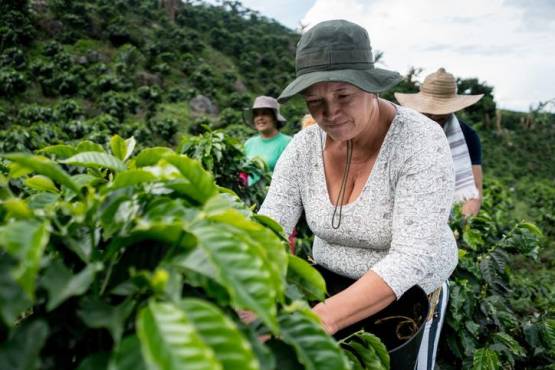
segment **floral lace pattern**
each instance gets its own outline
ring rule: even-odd
[[[324,173],[320,135],[325,139],[325,133],[316,125],[300,131],[289,144],[277,163],[268,194],[259,213],[275,218],[290,235],[304,208],[308,224],[315,236],[313,247],[313,256],[317,263],[339,274],[356,279],[371,269],[389,285],[398,297],[415,284],[419,284],[429,294],[451,275],[457,263],[457,247],[448,223],[454,191],[454,170],[448,142],[441,127],[411,109],[397,106],[397,113],[385,138],[373,168],[359,197],[353,202],[343,206],[341,224],[338,229],[332,228],[331,221],[334,207],[329,198]]]

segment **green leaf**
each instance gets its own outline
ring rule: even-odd
[[[59,192],[55,185],[53,181],[49,178],[41,175],[36,175],[32,177],[24,180],[24,184],[28,187],[34,190],[41,191],[56,193]]]
[[[133,335],[127,337],[122,340],[113,352],[108,366],[108,370],[146,370],[147,368],[141,353],[141,344],[137,336]]]
[[[197,244],[195,236],[185,230],[183,223],[173,222],[175,223],[165,222],[155,222],[151,223],[145,222],[131,231],[128,236],[115,238],[112,238],[107,250],[106,259],[111,258],[122,249],[135,243],[145,240],[157,241],[173,247],[173,246],[183,248],[183,251],[189,250]]]
[[[10,189],[8,185],[9,181],[8,181],[7,177],[6,177],[0,173],[0,200],[8,199],[14,197],[14,195]]]
[[[513,337],[506,333],[502,332],[497,332],[493,337],[494,340],[503,343],[510,351],[514,355],[518,357],[526,357],[526,351]]]
[[[304,370],[305,368],[298,360],[295,350],[293,347],[279,339],[275,338],[272,338],[266,342],[265,341],[264,347],[268,348],[273,359],[274,365],[266,370]],[[259,339],[255,339],[255,343],[259,341]]]
[[[526,222],[523,222],[519,224],[519,227],[529,230],[532,233],[539,237],[543,236],[543,233],[535,224]]]
[[[32,322],[26,322],[15,329],[15,333],[6,341],[0,344],[0,369],[21,370],[32,370],[40,368],[40,352],[45,342],[48,335],[48,325],[42,321],[34,321]]]
[[[126,165],[122,161],[115,157],[111,155],[106,153],[94,152],[82,152],[60,162],[71,165],[89,168],[107,168],[117,172],[126,170]]]
[[[541,323],[542,333],[542,337],[552,351],[552,352],[555,351],[555,319],[547,319]]]
[[[212,175],[203,169],[199,162],[183,155],[171,154],[173,155],[167,155],[163,158],[169,163],[178,169],[181,174],[189,181],[190,186],[186,193],[189,196],[203,205],[208,199],[217,194],[217,189]]]
[[[483,348],[475,351],[473,358],[473,365],[472,370],[497,370],[501,368],[501,364],[498,357],[497,353],[487,348]]]
[[[337,343],[333,338],[326,334],[316,316],[307,307],[297,308],[297,307],[292,310],[288,310],[279,315],[279,322],[283,341],[293,346],[297,354],[297,358],[304,366],[308,370],[331,370],[350,369],[349,363],[347,358]]]
[[[253,217],[254,219],[263,225],[266,226],[276,233],[276,234],[281,235],[285,237],[285,234],[283,229],[280,224],[271,218],[267,216],[259,214],[255,214]]]
[[[341,342],[346,353],[354,352],[356,353],[355,357],[360,359],[364,369],[375,370],[386,370],[390,368],[390,359],[389,354],[385,346],[378,337],[370,333],[363,331],[359,331],[344,339]]]
[[[86,292],[93,281],[96,273],[101,269],[101,264],[95,263],[87,265],[82,271],[75,275],[65,266],[61,260],[57,259],[50,264],[43,277],[42,285],[48,292],[49,298],[46,310],[51,311],[70,297],[80,295]]]
[[[16,266],[16,261],[9,256],[5,254],[0,253],[0,317],[5,324],[10,327],[14,325],[24,312],[26,310],[31,307],[32,303],[31,299],[29,298],[18,283],[14,279],[11,272]]]
[[[277,332],[278,328],[276,317],[276,309],[275,305],[277,293],[272,287],[277,286],[269,271],[264,268],[265,262],[259,255],[257,250],[251,245],[238,238],[220,225],[203,222],[194,226],[191,231],[198,238],[198,247],[203,249],[214,269],[218,282],[228,290],[235,308],[252,310],[270,327],[272,331]]]
[[[79,143],[76,148],[77,153],[92,152],[96,152],[105,153],[104,149],[101,145],[88,140],[84,140]]]
[[[26,176],[33,172],[33,170],[18,163],[13,162],[8,164],[9,172],[9,176],[14,179],[15,179]]]
[[[362,365],[358,359],[354,354],[349,351],[345,351],[345,354],[346,356],[349,360],[350,361],[352,370],[365,370],[365,369]]]
[[[172,150],[166,147],[154,147],[152,148],[147,148],[141,151],[135,158],[135,165],[138,167],[151,166],[157,164],[163,157],[167,155],[176,154]]]
[[[78,370],[89,370],[106,369],[108,364],[109,358],[110,358],[109,353],[105,352],[98,352],[90,355],[83,360],[79,365]]]
[[[127,160],[130,156],[135,148],[136,142],[134,138],[132,137],[126,140],[122,139],[119,135],[115,135],[111,138],[110,143],[111,151],[114,156],[123,161]]]
[[[7,252],[18,260],[18,265],[12,272],[13,276],[23,289],[29,298],[33,299],[34,297],[36,280],[39,269],[42,256],[49,239],[48,225],[35,221],[17,221],[0,227],[0,247],[4,248]]]
[[[388,368],[383,365],[372,347],[368,347],[357,342],[351,341],[349,345],[358,355],[361,360],[361,362],[365,369],[372,370],[388,370]]]
[[[212,279],[217,280],[218,276],[215,269],[209,260],[207,253],[201,248],[196,248],[186,255],[182,255],[178,256],[173,260],[173,264],[178,267],[183,268],[186,270],[194,271],[202,275]]]
[[[285,281],[287,270],[287,255],[286,248],[279,238],[272,232],[263,227],[259,224],[250,220],[242,213],[234,209],[225,209],[218,212],[209,213],[207,219],[221,223],[226,229],[234,234],[237,239],[240,239],[250,246],[253,251],[257,253],[264,263],[264,268],[272,274],[272,279],[277,296],[277,301],[282,302],[286,283]],[[208,206],[213,200],[217,200],[219,196],[212,198],[206,205]]]
[[[5,200],[0,203],[8,212],[9,214],[7,218],[27,219],[33,217],[33,213],[27,204],[25,200],[18,198],[11,198]]]
[[[77,154],[77,150],[71,146],[63,144],[58,144],[60,145],[54,145],[48,146],[37,151],[39,153],[43,153],[50,154],[54,155],[57,159],[65,159]]]
[[[172,304],[168,303],[157,303],[152,301],[140,311],[137,320],[137,334],[141,343],[142,352],[149,369],[171,370],[175,369],[218,370],[223,369],[216,357],[213,350],[205,343],[191,321],[184,312]]]
[[[213,298],[215,302],[217,302],[219,306],[226,306],[230,304],[230,298],[226,288],[225,288],[218,282],[218,278],[214,269],[203,249],[199,248],[197,248],[185,255],[180,255],[172,260],[172,265],[182,272],[187,283],[192,286],[201,287],[208,296]]]
[[[177,305],[183,309],[204,342],[212,348],[217,358],[226,370],[242,369],[247,370],[255,370],[260,368],[250,344],[241,333],[233,321],[228,318],[215,306],[207,302],[197,299],[185,299]]]
[[[366,348],[373,348],[379,359],[381,363],[385,369],[389,369],[390,365],[390,358],[389,353],[387,349],[381,340],[375,335],[371,333],[365,332],[361,332],[358,336],[364,343]]]
[[[296,286],[305,293],[307,300],[316,300],[320,301],[324,300],[327,291],[325,281],[318,271],[312,267],[309,263],[302,259],[293,255],[287,255],[288,259],[287,280]]]
[[[80,174],[72,176],[73,181],[81,188],[85,186],[96,186],[97,184],[105,182],[105,180],[101,178],[87,174]]]
[[[92,328],[105,328],[109,330],[115,343],[119,342],[123,333],[125,321],[132,311],[134,304],[132,301],[125,301],[117,306],[110,305],[96,298],[90,297],[85,297],[81,302],[79,311],[76,313],[83,321],[88,326]]]
[[[476,250],[482,245],[483,245],[484,241],[479,230],[476,230],[471,228],[471,224],[466,224],[464,228],[463,235],[463,239],[464,241],[471,249]]]
[[[155,176],[149,172],[139,169],[131,169],[118,173],[115,178],[111,185],[110,190],[114,190],[120,188],[141,184],[155,181],[157,180],[156,176]]]
[[[39,174],[43,175],[68,188],[77,194],[79,194],[80,188],[65,171],[60,168],[56,163],[44,157],[34,156],[24,153],[17,153],[13,154],[7,154],[3,155],[5,158]]]

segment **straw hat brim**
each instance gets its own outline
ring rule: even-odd
[[[398,102],[402,105],[413,109],[421,113],[441,115],[454,113],[478,102],[485,94],[473,95],[456,95],[451,97],[441,98],[436,96],[426,95],[420,92],[415,94],[397,93],[394,94]]]
[[[353,69],[339,70],[328,70],[311,72],[299,76],[286,87],[278,98],[278,102],[283,103],[295,95],[303,91],[307,88],[319,82],[344,82],[349,83],[369,93],[380,93],[386,91],[396,85],[403,77],[397,72],[376,68],[357,70]]]

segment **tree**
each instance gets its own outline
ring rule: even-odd
[[[473,95],[480,94],[484,94],[483,98],[475,104],[465,109],[462,114],[469,122],[474,123],[483,122],[486,127],[492,127],[493,120],[496,115],[496,105],[493,94],[494,87],[486,84],[486,82],[481,82],[476,78],[471,78],[465,79],[457,78],[457,88],[458,94]]]

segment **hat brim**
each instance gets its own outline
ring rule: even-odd
[[[422,113],[441,115],[454,113],[474,104],[480,100],[485,94],[473,95],[457,95],[447,98],[442,98],[423,94],[420,92],[415,94],[397,93],[394,94],[400,105],[408,107]]]
[[[307,88],[319,82],[344,82],[349,83],[369,93],[380,93],[386,91],[394,86],[401,81],[402,77],[399,73],[383,69],[374,68],[372,69],[356,70],[352,69],[342,70],[331,70],[311,72],[299,76],[285,88],[278,98],[278,102],[283,103],[297,94],[303,91]]]

